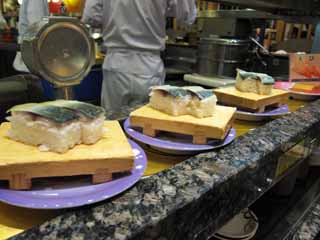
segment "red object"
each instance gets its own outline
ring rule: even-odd
[[[309,68],[308,67],[304,67],[300,73],[302,75],[306,77],[306,78],[310,78],[310,80],[313,76],[313,75]]]
[[[2,41],[7,42],[12,42],[13,40],[13,36],[10,31],[4,31],[2,34]]]
[[[49,9],[50,13],[60,13],[60,10],[61,0],[60,0],[56,2],[52,2],[52,0],[49,4]]]
[[[316,67],[316,66],[312,66],[311,65],[310,70],[314,76],[318,77],[319,79],[320,77],[320,73],[319,68]]]

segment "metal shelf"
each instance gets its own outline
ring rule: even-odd
[[[285,20],[288,22],[305,23],[309,23],[311,24],[320,22],[320,12],[318,16],[305,15],[301,14],[303,13],[291,12],[289,16],[289,12],[278,12],[278,14],[264,11],[259,11],[251,9],[244,9],[242,10],[214,10],[200,11],[198,14],[198,18],[208,19],[209,18],[217,18],[240,19],[260,19]]]
[[[310,0],[301,1],[291,0],[207,0],[209,1],[223,3],[233,5],[261,10],[273,13],[278,15],[297,16],[306,16],[304,17],[313,16],[320,16],[320,1]]]

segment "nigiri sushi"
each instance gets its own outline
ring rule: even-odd
[[[22,142],[26,144],[37,146],[43,151],[50,151],[60,153],[64,153],[78,144],[93,144],[99,140],[103,135],[104,109],[93,105],[76,101],[67,101],[60,100],[56,101],[48,102],[37,104],[26,104],[16,106],[9,110],[11,116],[7,118],[11,123],[11,127],[8,133],[8,137],[14,140]]]

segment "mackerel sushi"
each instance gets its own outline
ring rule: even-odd
[[[165,86],[161,86],[153,87],[151,92],[150,97],[149,105],[153,108],[160,111],[170,115],[173,116],[179,116],[188,114],[188,110],[187,108],[190,101],[191,97],[187,90],[181,89],[183,88],[167,85],[163,85]]]
[[[216,108],[217,102],[217,98],[215,94],[214,94],[212,90],[208,90],[201,87],[195,86],[192,86],[188,87],[183,87],[183,89],[187,90],[191,95],[191,99],[188,105],[188,113],[198,118],[201,118],[212,117]]]
[[[75,101],[58,100],[50,103],[55,106],[59,106],[73,111],[81,118],[79,118],[81,129],[81,140],[83,144],[93,144],[97,142],[102,136],[103,132],[103,125],[105,118],[105,112],[103,108],[86,103]]]
[[[11,127],[8,133],[8,137],[14,140],[22,142],[30,145],[39,146],[39,149],[43,151],[50,151],[60,153],[64,153],[78,144],[93,144],[99,140],[103,134],[104,109],[90,104],[74,101],[67,101],[60,100],[56,101],[48,102],[37,104],[29,104],[19,105],[14,107],[8,111],[12,114],[8,119],[11,123]]]
[[[217,99],[212,90],[207,90],[201,87],[196,86],[184,87],[178,87],[166,85],[164,86],[154,87],[151,92],[149,106],[155,109],[170,115],[172,116],[191,115],[198,118],[204,118],[213,116],[216,107]]]

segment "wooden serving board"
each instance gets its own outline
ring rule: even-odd
[[[26,145],[22,143],[12,140],[6,137],[7,132],[10,127],[10,123],[5,123],[0,126],[0,180],[9,180],[9,188],[19,190],[31,188],[31,179],[37,178],[70,176],[85,175],[92,175],[92,179],[93,183],[99,183],[111,181],[113,173],[132,171],[134,161],[134,155],[130,145],[118,122],[114,121],[106,121],[104,128],[104,135],[102,139],[95,144],[91,145],[79,145],[68,151],[67,153],[61,154],[50,152],[41,152],[38,147]]]
[[[278,89],[273,89],[271,95],[261,95],[254,93],[247,93],[239,91],[234,87],[227,87],[225,88],[215,89],[214,92],[218,99],[219,103],[231,106],[239,107],[239,108],[251,110],[255,112],[264,112],[266,107],[271,106],[275,106],[277,107],[286,103],[290,94],[286,91]]]
[[[190,115],[187,115],[175,117],[154,109],[148,106],[145,106],[131,113],[130,118],[130,122],[131,126],[142,127],[145,135],[155,137],[158,131],[163,131],[184,134],[193,136],[193,143],[198,144],[206,144],[209,139],[219,139],[221,140],[225,138],[231,127],[234,120],[236,109],[231,107],[217,106],[213,117],[205,118],[197,118]]]

